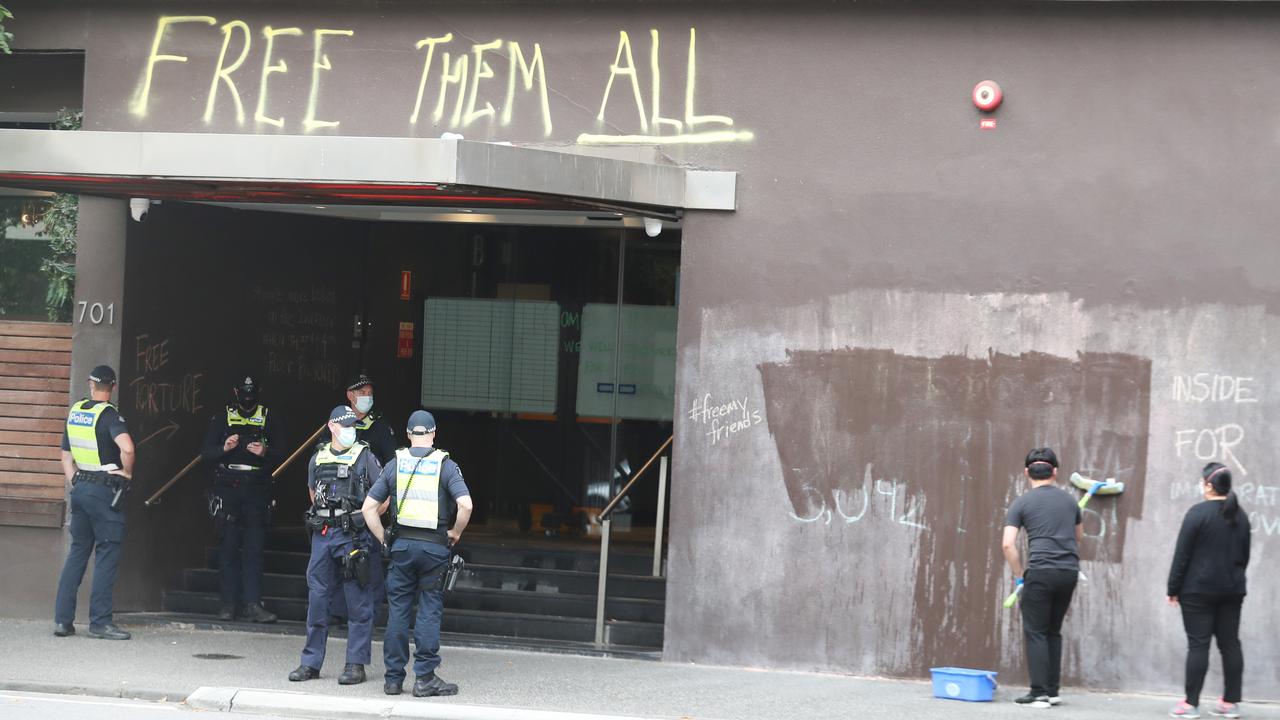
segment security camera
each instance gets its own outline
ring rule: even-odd
[[[131,215],[134,221],[142,222],[149,210],[151,204],[151,200],[146,198],[131,198],[129,203]]]
[[[661,219],[645,217],[643,219],[645,233],[649,237],[657,237],[661,232],[663,227]]]

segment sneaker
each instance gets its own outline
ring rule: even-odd
[[[1189,704],[1184,700],[1179,701],[1169,713],[1170,717],[1185,718],[1200,718],[1201,716],[1197,707]]]
[[[98,639],[117,640],[128,640],[132,637],[130,633],[119,628],[113,624],[97,626],[91,625],[88,632],[89,637]]]
[[[1056,695],[1051,695],[1047,698],[1050,705],[1056,707],[1062,703],[1060,696]]]
[[[1210,715],[1228,718],[1237,718],[1241,717],[1238,703],[1229,703],[1224,700],[1220,699],[1215,706],[1209,709]]]
[[[1045,695],[1037,695],[1030,693],[1026,695],[1015,699],[1014,702],[1022,706],[1038,709],[1046,709],[1051,707],[1049,696]]]

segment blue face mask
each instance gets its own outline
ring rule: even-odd
[[[355,409],[362,414],[368,413],[373,406],[373,395],[367,395],[365,396],[357,396],[355,399]]]
[[[356,431],[354,427],[343,427],[338,434],[338,443],[344,447],[351,447],[356,442]]]

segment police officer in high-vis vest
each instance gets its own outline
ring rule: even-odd
[[[357,419],[355,427],[357,440],[366,444],[382,466],[386,466],[394,457],[396,446],[394,434],[390,425],[379,411],[374,410],[373,380],[362,370],[346,388],[347,403],[355,412]],[[369,588],[375,616],[385,598],[384,570],[380,546],[373,543],[370,567],[370,581]],[[344,592],[340,583],[335,583],[329,611],[332,618],[345,621],[348,615]]]
[[[395,463],[385,467],[364,502],[363,512],[370,531],[380,542],[389,543],[390,565],[386,581],[389,609],[384,645],[385,676],[384,692],[389,695],[401,694],[408,657],[408,633],[414,601],[418,603],[414,632],[414,697],[458,694],[458,686],[438,678],[440,631],[444,597],[444,577],[450,561],[450,547],[458,542],[469,521],[474,506],[458,465],[444,451],[434,448],[436,425],[433,415],[422,409],[411,414],[407,429],[410,448],[397,450]],[[391,536],[385,531],[379,517],[389,499],[391,512]],[[456,520],[448,527],[456,507]]]
[[[288,675],[290,681],[302,681],[318,678],[324,659],[328,634],[329,598],[336,580],[341,579],[349,611],[345,667],[338,681],[341,686],[362,683],[366,678],[364,667],[371,659],[373,612],[368,590],[370,537],[361,510],[369,487],[382,469],[366,444],[356,441],[354,425],[358,419],[349,406],[338,406],[331,412],[328,424],[332,440],[320,446],[308,465],[308,483],[312,505],[306,516],[306,524],[311,533],[311,555],[306,576],[309,588],[306,639],[299,667]]]
[[[211,417],[201,452],[203,459],[214,464],[214,480],[209,499],[209,510],[219,537],[219,553],[221,604],[220,619],[232,620],[240,608],[240,617],[253,622],[272,623],[278,618],[262,606],[263,554],[272,499],[271,471],[280,460],[284,450],[278,418],[259,402],[260,387],[251,375],[245,375],[233,388],[235,402]]]
[[[72,404],[62,440],[61,464],[70,489],[70,523],[71,545],[60,577],[55,604],[55,636],[73,636],[77,594],[91,554],[95,563],[90,605],[89,637],[125,641],[131,636],[113,623],[112,596],[124,534],[125,521],[121,500],[131,478],[135,457],[135,448],[124,420],[110,400],[116,381],[115,371],[104,365],[93,369],[88,378],[89,397]]]

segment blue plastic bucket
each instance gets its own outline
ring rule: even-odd
[[[950,667],[931,668],[933,692],[935,697],[949,699],[977,702],[991,701],[996,687],[996,672],[990,671]]]

